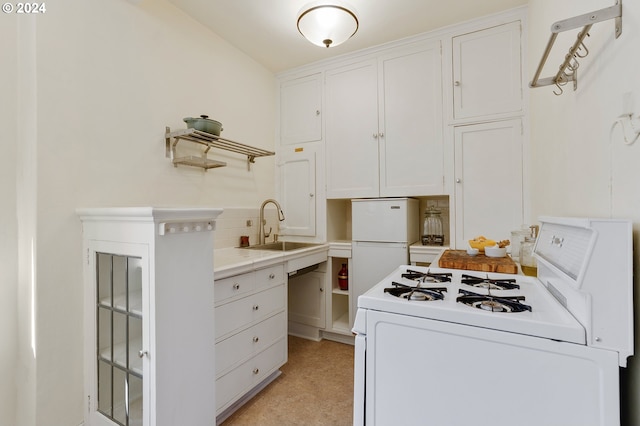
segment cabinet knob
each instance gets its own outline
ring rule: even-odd
[[[459,178],[458,177],[455,181],[457,182],[455,183],[461,183],[461,179]]]
[[[257,304],[253,306],[253,310],[256,311],[260,310],[259,309],[259,304],[258,306]]]
[[[235,290],[239,290],[240,286],[239,283],[235,283],[233,286],[234,291]]]
[[[259,337],[258,336],[254,336],[253,338],[253,342],[256,343],[259,341]]]
[[[324,292],[324,291],[323,287],[321,287],[319,288],[320,292]]]
[[[379,135],[380,138],[383,138],[384,136],[384,132],[380,132]]]
[[[318,110],[316,110],[316,115],[319,116],[320,115],[320,111]]]
[[[313,198],[315,196],[313,195],[315,194],[311,193],[309,194],[310,198]]]
[[[144,356],[148,355],[148,351],[144,350],[140,350],[138,353],[139,358],[143,358]]]
[[[454,81],[454,86],[459,86],[461,85],[460,81]]]
[[[257,375],[258,373],[259,375],[259,370],[258,368],[254,368],[253,370],[253,374]]]
[[[374,139],[377,139],[378,138],[378,134],[377,133],[373,133],[373,135],[372,135]]]
[[[273,279],[275,278],[275,274],[273,273],[272,272],[269,276],[269,279]]]

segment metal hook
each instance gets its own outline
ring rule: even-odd
[[[575,57],[573,57],[569,63],[568,62],[567,67],[570,71],[575,72],[579,67],[579,63]]]
[[[569,80],[569,76],[563,71],[560,75],[556,81],[556,85],[560,88],[560,86],[563,86],[567,84]]]
[[[575,54],[577,57],[582,58],[586,57],[589,53],[589,51],[584,42],[581,42],[581,44],[576,51]],[[585,50],[586,54],[582,55],[577,52],[582,49]]]
[[[556,85],[560,91],[558,94],[554,89],[553,93],[557,96],[559,96],[563,94],[563,90],[559,83],[557,82],[556,81]],[[566,82],[565,83],[566,85]]]

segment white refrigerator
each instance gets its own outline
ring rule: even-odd
[[[350,319],[352,325],[357,309],[357,298],[364,293],[401,265],[406,265],[409,261],[409,246],[419,240],[419,200],[411,198],[381,198],[377,199],[352,199],[352,271]]]

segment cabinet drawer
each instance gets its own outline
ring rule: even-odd
[[[252,292],[256,286],[256,282],[253,271],[249,273],[238,275],[223,279],[214,281],[214,298],[216,304],[233,297],[238,296]]]
[[[287,321],[285,312],[281,312],[245,330],[217,343],[215,346],[216,355],[215,364],[216,377],[223,375],[233,366],[243,362],[273,344],[287,335]]]
[[[264,319],[285,308],[286,297],[284,283],[279,286],[224,304],[215,307],[215,336],[216,340],[225,336],[233,332],[241,330],[255,323]]]
[[[275,266],[255,271],[255,275],[256,289],[259,290],[270,287],[274,285],[284,283],[284,266],[281,264]]]
[[[216,409],[218,414],[257,385],[269,375],[275,371],[286,362],[287,344],[287,339],[284,338],[254,357],[239,366],[227,374],[221,377],[216,380]]]

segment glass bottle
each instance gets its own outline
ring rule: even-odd
[[[343,263],[341,268],[338,273],[338,282],[340,290],[344,290],[344,291],[348,290],[348,273],[347,264]]]
[[[423,226],[422,245],[438,245],[442,246],[444,243],[444,236],[443,225],[441,217],[441,211],[434,207],[430,207],[425,212],[425,217]]]
[[[535,258],[533,255],[533,249],[535,242],[535,237],[531,236],[526,236],[521,244],[520,251],[520,265],[522,270],[525,275],[530,276],[537,276],[537,263]]]
[[[510,243],[511,251],[511,257],[515,260],[519,260],[520,256],[520,248],[523,241],[525,237],[531,235],[531,231],[527,225],[522,225],[521,229],[511,231],[511,239]]]

